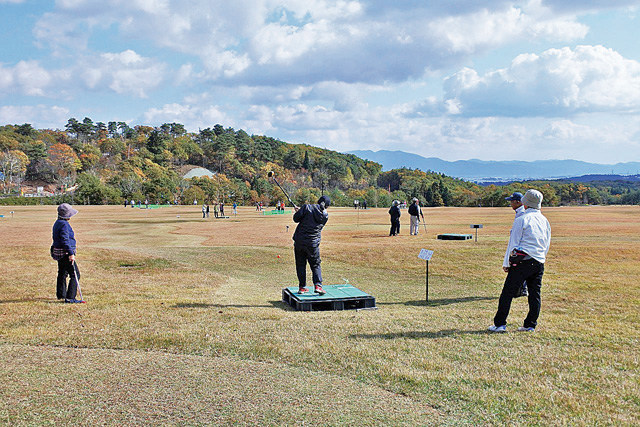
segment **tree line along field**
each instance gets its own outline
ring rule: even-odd
[[[640,207],[542,207],[552,226],[552,242],[543,280],[541,317],[535,334],[514,332],[526,314],[526,301],[514,300],[507,334],[487,335],[505,275],[500,268],[514,212],[509,208],[426,208],[427,235],[408,236],[408,214],[403,210],[401,236],[390,237],[387,209],[331,208],[321,247],[325,284],[349,283],[376,297],[378,310],[295,312],[280,301],[282,287],[296,285],[291,236],[294,227],[290,215],[262,216],[251,208],[241,208],[237,217],[223,220],[203,219],[199,207],[183,206],[149,210],[107,206],[79,206],[80,213],[71,220],[77,238],[82,290],[88,304],[66,305],[55,300],[55,262],[48,256],[55,206],[0,207],[1,264],[0,293],[0,424],[21,425],[631,425],[640,423],[639,337]],[[437,233],[473,233],[468,224],[483,224],[476,241],[437,241]],[[435,250],[430,266],[430,302],[425,302],[425,262],[416,257],[422,248]]]
[[[317,200],[322,193],[330,195],[334,206],[350,206],[355,199],[367,202],[370,207],[388,207],[394,199],[406,202],[417,196],[425,206],[506,206],[505,196],[531,187],[543,192],[548,206],[586,204],[640,204],[640,183],[621,180],[584,183],[552,180],[484,186],[433,171],[426,172],[404,168],[382,171],[382,165],[353,155],[302,144],[292,144],[264,135],[249,135],[242,129],[225,128],[219,124],[190,133],[180,123],[168,123],[155,127],[143,125],[130,126],[123,122],[95,122],[86,116],[82,121],[70,118],[64,130],[36,129],[29,124],[0,126],[0,205],[15,205],[69,202],[76,204],[119,204],[126,200],[189,204],[194,200],[210,203],[219,202],[253,205],[258,202],[273,205],[283,200],[280,190],[266,175],[273,170],[297,204]],[[207,177],[185,179],[186,172],[196,166],[206,167],[216,175]],[[21,194],[37,195],[39,186],[46,192],[56,193],[57,197],[20,197]]]

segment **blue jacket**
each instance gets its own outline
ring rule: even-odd
[[[67,220],[58,219],[53,226],[53,247],[58,248],[64,249],[71,255],[76,255],[76,242],[73,229]]]
[[[303,246],[309,246],[314,247],[319,246],[321,238],[321,233],[322,229],[328,220],[328,214],[325,208],[324,211],[319,204],[303,204],[300,208],[293,216],[293,220],[298,224],[294,233],[293,238],[296,245]]]

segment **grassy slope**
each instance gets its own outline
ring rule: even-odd
[[[281,287],[295,285],[289,216],[261,217],[248,207],[230,220],[202,220],[197,207],[179,207],[148,211],[118,207],[83,207],[72,223],[80,245],[79,260],[87,305],[69,306],[55,302],[55,263],[47,257],[54,207],[13,208],[16,217],[0,219],[4,249],[0,254],[4,273],[0,278],[0,376],[10,380],[0,382],[0,422],[23,424],[74,424],[79,416],[91,423],[264,424],[398,425],[431,424],[632,424],[640,421],[639,344],[638,340],[640,289],[634,279],[640,276],[640,210],[636,207],[585,207],[544,209],[552,224],[553,241],[543,284],[543,304],[539,329],[533,334],[488,335],[483,331],[491,323],[504,275],[499,268],[513,214],[509,209],[427,208],[428,234],[410,237],[404,212],[402,236],[389,239],[386,209],[363,211],[333,209],[322,243],[324,283],[341,283],[343,278],[377,298],[379,311],[302,313],[291,311],[280,302]],[[467,233],[471,223],[484,223],[478,242],[437,241],[434,235],[445,232]],[[424,304],[424,263],[416,258],[421,247],[436,250],[430,266],[430,304]],[[509,320],[512,331],[526,315],[526,302],[516,299]]]

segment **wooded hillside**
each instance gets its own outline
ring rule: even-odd
[[[282,193],[267,177],[268,171],[274,171],[279,181],[297,204],[316,200],[323,192],[331,197],[335,205],[349,206],[355,199],[367,201],[368,206],[389,206],[394,199],[404,201],[417,196],[425,206],[505,206],[504,197],[514,191],[524,192],[529,187],[543,191],[547,205],[594,203],[640,203],[639,185],[592,185],[551,181],[541,181],[484,187],[435,172],[405,169],[397,169],[382,173],[380,164],[347,154],[302,144],[292,144],[262,135],[248,135],[245,131],[226,128],[219,124],[195,133],[189,132],[179,123],[164,124],[158,127],[139,125],[132,127],[123,122],[94,123],[89,117],[81,121],[71,117],[64,130],[37,130],[29,124],[0,126],[0,174],[4,196],[18,196],[39,186],[51,189],[59,197],[46,199],[53,204],[67,198],[75,203],[100,204],[116,204],[128,199],[165,203],[221,202],[247,204],[262,202],[266,205],[285,200]],[[195,166],[202,166],[214,172],[214,177],[183,179],[184,171]],[[2,203],[27,203],[36,201],[12,198]]]

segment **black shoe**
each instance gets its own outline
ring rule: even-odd
[[[65,299],[64,303],[85,303],[85,301],[76,299]]]

